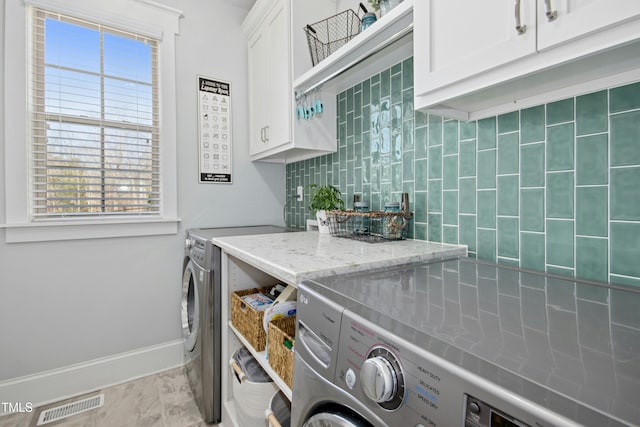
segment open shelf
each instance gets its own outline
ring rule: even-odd
[[[266,351],[258,352],[232,324],[230,320],[228,324],[230,329],[240,341],[244,345],[263,368],[273,380],[274,382],[290,401],[292,400],[292,390],[280,377],[268,363]]]
[[[294,89],[298,94],[321,85],[333,79],[344,72],[356,66],[381,50],[392,41],[399,39],[411,32],[413,27],[413,0],[405,0],[368,28],[360,33],[343,46],[294,81]]]

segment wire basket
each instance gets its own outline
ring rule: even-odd
[[[360,16],[354,11],[348,8],[348,10],[312,24],[307,25],[304,29],[306,34],[313,67],[338,49],[344,45],[360,32],[361,24]],[[364,6],[360,2],[360,8],[366,13]]]
[[[374,243],[392,240],[401,240],[406,239],[411,220],[412,213],[375,211],[369,212],[343,211],[328,211],[327,214],[331,236],[342,237]]]

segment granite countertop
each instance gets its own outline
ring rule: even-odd
[[[414,240],[391,241],[380,243],[370,243],[327,235],[322,235],[317,232],[296,232],[290,233],[267,234],[244,236],[221,237],[213,238],[213,243],[220,247],[228,254],[286,283],[294,286],[303,279],[389,267],[401,264],[453,258],[467,255],[467,246],[446,244]]]

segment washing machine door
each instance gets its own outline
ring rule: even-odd
[[[198,282],[199,278],[198,275],[199,267],[198,269],[190,259],[183,270],[182,287],[181,315],[183,338],[183,342],[186,351],[192,351],[195,347],[198,335],[199,323],[199,307]]]
[[[371,424],[361,419],[354,416],[337,412],[320,412],[309,418],[303,425],[303,427],[371,427]]]

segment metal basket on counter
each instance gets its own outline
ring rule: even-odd
[[[350,9],[312,24],[307,25],[304,29],[306,34],[313,67],[338,49],[344,45],[360,32],[361,26],[361,17],[354,11]],[[359,12],[361,8],[366,13],[364,6],[361,2]]]
[[[392,240],[401,240],[406,239],[413,213],[374,211],[368,212],[346,211],[341,211],[335,210],[327,212],[327,219],[329,223],[330,232],[332,236],[342,237],[374,243]]]

